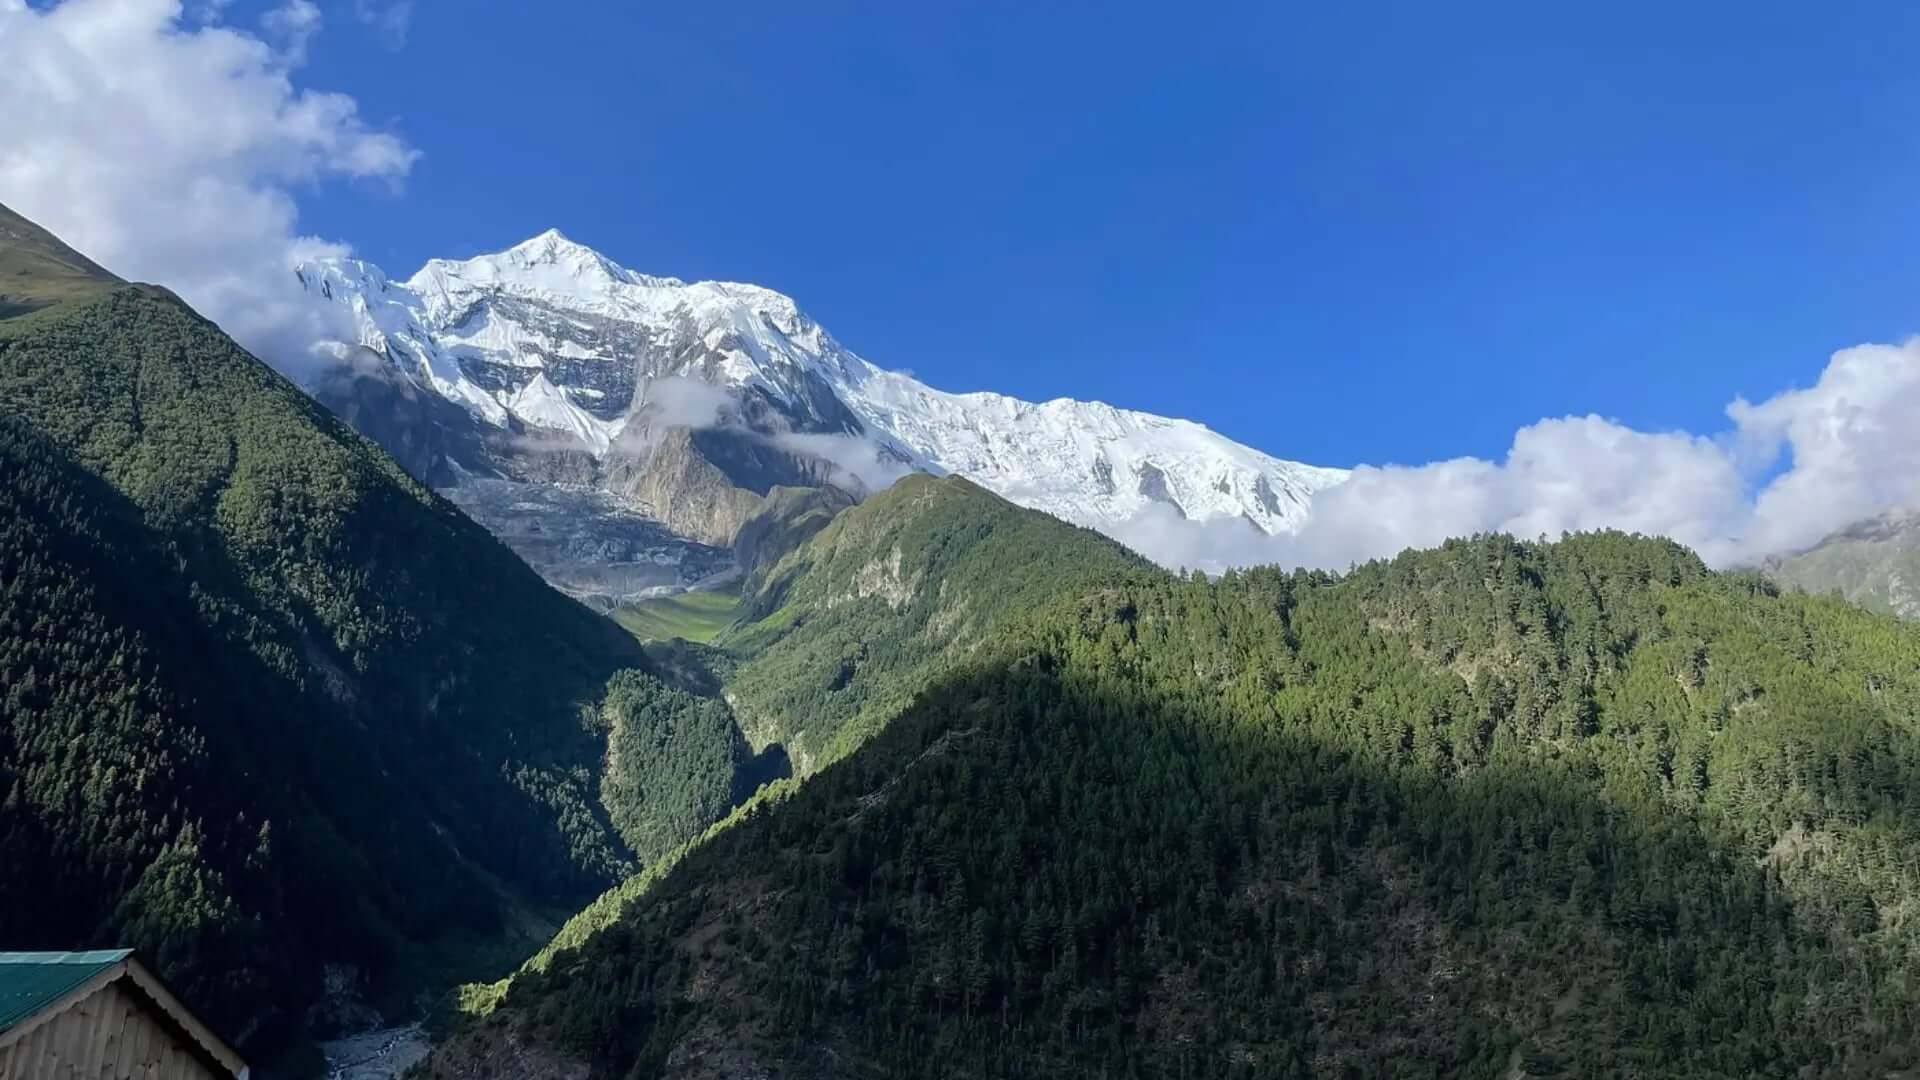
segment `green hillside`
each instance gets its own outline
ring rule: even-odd
[[[650,662],[676,695],[689,694],[702,703],[666,706],[678,721],[635,725],[652,733],[652,761],[681,760],[678,768],[648,765],[653,784],[620,784],[607,803],[651,815],[644,833],[622,832],[644,862],[697,838],[765,782],[810,773],[858,747],[907,706],[919,691],[963,659],[1008,619],[1096,580],[1149,572],[1141,561],[1102,536],[1018,508],[964,480],[917,475],[807,530],[813,534],[773,565],[760,567],[736,593],[690,593],[648,601],[616,611],[615,619],[650,644]],[[803,497],[794,502],[810,515],[819,509]],[[690,789],[708,793],[688,802]]]
[[[1000,629],[1032,611],[1101,582],[1158,579],[1159,571],[1097,533],[1019,508],[961,478],[913,475],[839,515],[772,567],[763,567],[746,581],[737,618],[708,646],[678,642],[650,647],[650,661],[663,677],[733,722],[724,728],[682,705],[672,711],[689,722],[634,725],[656,734],[656,759],[688,762],[653,785],[662,799],[654,820],[672,823],[635,842],[661,858],[575,915],[528,964],[543,969],[560,946],[576,944],[612,921],[628,900],[648,888],[703,838],[792,795],[807,775],[861,747],[943,676],[968,662]],[[472,989],[474,1000],[491,1001],[505,983]],[[703,729],[710,737],[696,749],[683,733]],[[719,806],[711,795],[730,790],[735,798]],[[621,800],[646,791],[623,786]],[[689,806],[718,812],[688,813]]]
[[[736,591],[716,589],[686,592],[636,601],[615,609],[611,617],[642,642],[678,638],[702,644],[709,643],[733,622],[740,604],[740,596]]]
[[[1539,545],[1492,536],[1367,566],[1345,578],[1258,570],[1210,584],[1143,573],[1048,604],[986,640],[876,737],[596,909],[435,1055],[435,1075],[719,1076],[1264,1076],[1901,1076],[1919,1065],[1920,1002],[1912,978],[1920,846],[1920,642],[1908,627],[1831,600],[1781,594],[1758,577],[1714,575],[1672,543],[1604,534]]]
[[[121,285],[117,278],[58,239],[6,207],[0,205],[0,319],[71,300],[98,295]]]
[[[715,643],[739,664],[726,684],[742,729],[756,746],[778,744],[804,774],[860,746],[951,662],[968,654],[1007,619],[1085,583],[1149,572],[1148,564],[1103,536],[1015,506],[965,479],[914,474],[836,517],[816,535],[748,581],[743,617]]]
[[[0,208],[0,942],[10,949],[132,945],[270,1074],[313,1072],[312,1038],[350,1024],[409,1016],[459,981],[513,978],[477,986],[426,1070],[437,1077],[1694,1077],[1920,1076],[1920,628],[1750,574],[1715,574],[1674,543],[1610,533],[1537,544],[1484,536],[1334,574],[1256,570],[1208,581],[1163,573],[1100,535],[1012,505],[963,479],[913,475],[855,506],[825,489],[775,489],[741,535],[738,591],[667,598],[602,619],[554,591],[483,529],[163,290],[127,284]],[[1905,548],[1831,549],[1819,580],[1896,581]]]
[[[207,1015],[254,1053],[273,1054],[376,1004],[391,1015],[411,1009],[415,993],[498,970],[571,910],[638,866],[621,832],[647,823],[644,809],[616,823],[599,787],[610,727],[601,704],[611,675],[645,661],[628,635],[547,587],[501,544],[193,312],[161,291],[107,283],[0,321],[0,857],[0,939],[11,948],[134,945]],[[46,267],[59,242],[9,216],[0,232],[0,266]],[[8,297],[49,296],[70,284],[55,258],[45,291],[9,283]],[[630,753],[620,767],[643,778],[656,761]]]

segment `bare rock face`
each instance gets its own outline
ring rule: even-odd
[[[742,525],[760,509],[761,495],[737,484],[697,446],[693,432],[684,427],[667,430],[630,457],[622,456],[607,463],[605,487],[628,505],[650,515],[681,536],[718,547],[730,547]]]
[[[689,539],[598,488],[549,485],[475,477],[445,490],[447,496],[507,545],[555,587],[597,609],[608,610],[639,597],[677,591],[733,572],[732,554],[725,548]]]
[[[484,433],[466,410],[421,387],[372,351],[360,348],[339,365],[325,371],[311,390],[315,398],[361,433],[383,446],[414,477],[435,487],[454,483],[459,477],[449,463],[462,462],[485,469]]]

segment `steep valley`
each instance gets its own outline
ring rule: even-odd
[[[1753,572],[1716,573],[1672,541],[1603,531],[1540,543],[1487,534],[1333,573],[1258,567],[1209,578],[1160,569],[1101,533],[1149,503],[1284,530],[1338,474],[1264,457],[1192,425],[1085,403],[942,394],[845,351],[778,293],[638,275],[556,235],[393,282],[361,263],[305,267],[302,281],[364,330],[310,397],[161,288],[128,284],[0,208],[0,863],[0,935],[10,948],[134,947],[268,1076],[627,1077],[1897,1077],[1919,1070],[1920,626]],[[1843,533],[1840,563],[1899,569],[1899,527]]]

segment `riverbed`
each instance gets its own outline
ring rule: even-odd
[[[328,1080],[397,1080],[408,1068],[426,1059],[431,1048],[430,1041],[418,1022],[404,1026],[374,1030],[322,1043],[322,1050],[326,1060]]]

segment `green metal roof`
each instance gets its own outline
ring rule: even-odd
[[[126,959],[132,950],[121,949],[80,952],[0,952],[0,1032],[4,1032],[101,972]]]

